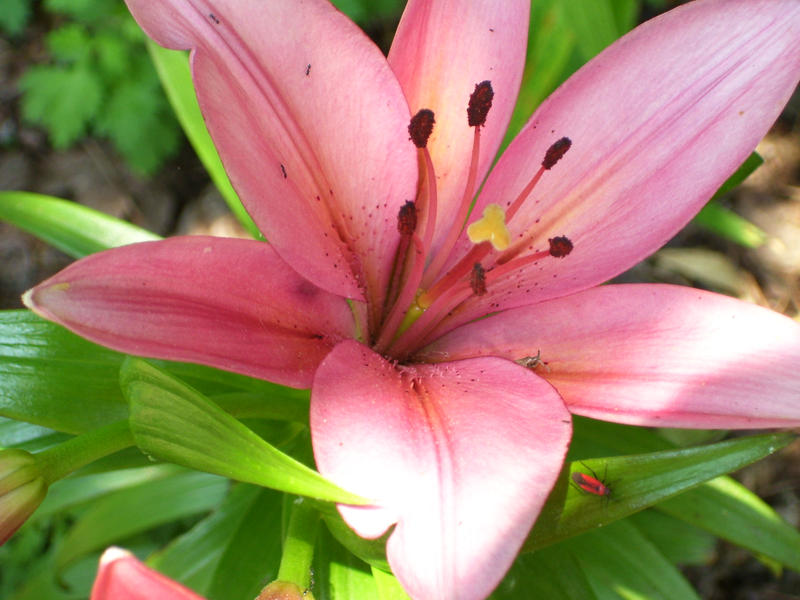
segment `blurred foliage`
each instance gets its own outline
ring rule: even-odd
[[[17,36],[23,31],[29,20],[31,15],[31,0],[4,0],[1,8],[0,6],[0,31],[10,36]]]
[[[46,46],[50,59],[48,63],[30,67],[20,80],[23,118],[42,127],[48,132],[54,148],[66,148],[87,135],[107,137],[132,168],[143,173],[153,173],[177,150],[181,139],[179,127],[161,90],[159,82],[144,45],[144,35],[130,16],[123,3],[116,0],[45,0],[43,7],[58,25],[46,35]],[[0,12],[9,13],[7,4]],[[31,12],[29,4],[22,12]]]

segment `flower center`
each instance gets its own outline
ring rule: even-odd
[[[572,243],[565,235],[549,239],[549,249],[530,252],[535,233],[529,229],[512,245],[508,225],[544,174],[554,166],[570,148],[571,142],[566,136],[552,144],[547,151],[540,167],[519,195],[505,210],[497,204],[488,204],[479,218],[473,220],[464,230],[476,191],[478,163],[480,155],[480,129],[485,123],[494,95],[490,81],[476,84],[467,108],[468,123],[474,130],[473,145],[467,179],[456,217],[451,223],[439,223],[440,227],[448,227],[436,255],[430,252],[436,225],[437,197],[435,173],[427,142],[435,124],[434,112],[423,108],[412,118],[408,129],[411,141],[417,146],[421,169],[416,201],[404,204],[398,216],[398,231],[401,237],[379,335],[373,345],[376,351],[402,359],[418,348],[432,328],[462,303],[472,297],[490,294],[494,282],[534,262],[551,257],[563,258],[572,251]],[[458,261],[453,261],[453,252],[463,232],[473,247]]]

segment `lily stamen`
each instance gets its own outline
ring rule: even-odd
[[[401,242],[396,258],[395,272],[401,286],[381,329],[381,333],[374,347],[380,352],[385,351],[401,325],[421,282],[425,265],[425,259],[429,254],[434,232],[437,212],[437,195],[435,171],[427,144],[435,123],[434,113],[428,109],[422,109],[411,119],[408,130],[410,138],[418,149],[421,166],[421,176],[426,183],[424,192],[419,193],[415,206],[412,238],[415,251],[408,255],[408,245]],[[416,231],[420,222],[424,225],[421,237]]]
[[[467,179],[462,197],[460,202],[459,209],[443,242],[437,253],[426,270],[422,283],[424,288],[429,287],[439,275],[466,223],[475,193],[479,159],[480,155],[480,129],[485,123],[489,111],[491,107],[494,94],[490,80],[477,84],[470,98],[467,110],[468,124],[474,129],[473,145]]]
[[[573,243],[565,236],[558,236],[549,240],[549,249],[541,251],[515,259],[497,260],[496,265],[491,271],[487,272],[487,278],[491,283],[529,264],[534,263],[549,256],[551,257],[562,258],[568,255],[573,250]]]

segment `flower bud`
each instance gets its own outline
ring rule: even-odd
[[[295,583],[283,581],[273,581],[264,588],[255,600],[314,600],[313,596],[309,590],[302,591]]]
[[[0,545],[10,538],[41,503],[47,493],[47,485],[33,455],[23,450],[17,449],[0,450]]]

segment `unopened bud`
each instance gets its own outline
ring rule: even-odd
[[[314,600],[313,596],[309,590],[301,590],[299,586],[291,582],[279,581],[274,581],[266,586],[255,600]]]
[[[47,485],[33,455],[23,450],[17,449],[0,450],[0,545],[6,542],[27,519],[41,503],[47,493]]]

